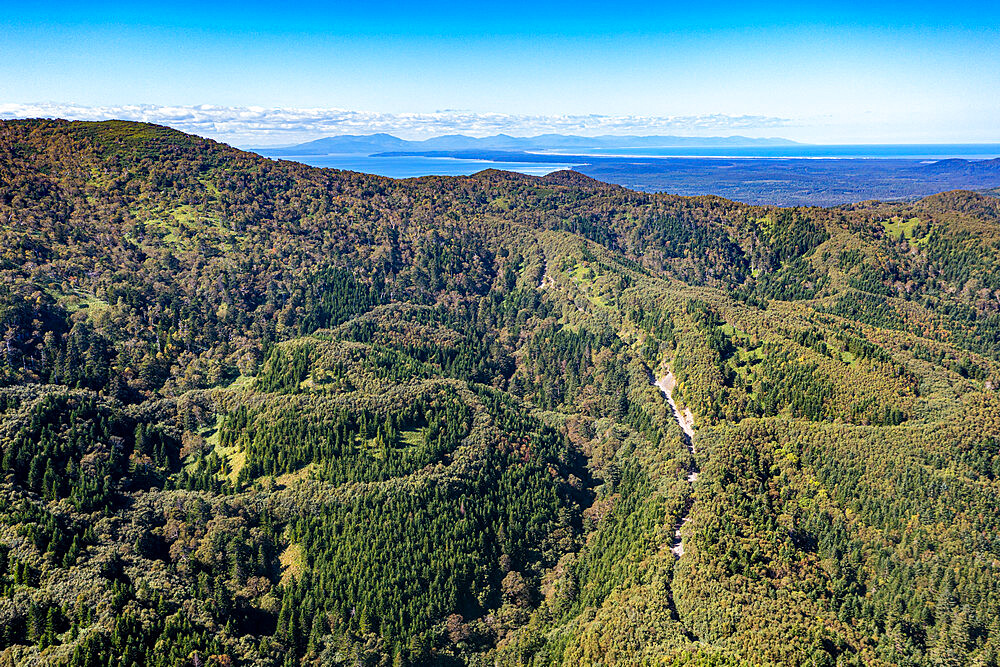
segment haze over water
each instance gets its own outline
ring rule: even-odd
[[[300,162],[311,166],[361,172],[396,178],[407,178],[431,175],[469,175],[490,167],[532,175],[544,175],[558,170],[571,169],[584,163],[587,159],[570,159],[592,156],[604,159],[618,157],[707,158],[834,159],[882,159],[932,161],[956,158],[970,160],[1000,158],[1000,144],[923,144],[831,145],[792,144],[779,146],[717,147],[681,147],[613,149],[557,150],[540,151],[536,154],[548,156],[565,155],[568,159],[564,162],[511,162],[482,159],[418,156],[378,156],[363,154],[340,154],[287,156],[271,156],[265,148],[256,150],[262,155]]]

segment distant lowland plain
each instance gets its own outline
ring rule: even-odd
[[[502,134],[483,138],[455,135],[412,141],[382,134],[334,136],[291,146],[254,147],[250,149],[266,157],[296,161],[311,165],[402,178],[436,175],[468,175],[490,167],[539,176],[568,168],[602,181],[646,192],[665,192],[687,196],[714,195],[755,204],[829,206],[867,200],[912,200],[946,190],[963,189],[995,194],[1000,186],[1000,144],[887,144],[825,145],[800,143],[780,138],[645,136],[582,136],[547,134],[531,137],[516,137]]]

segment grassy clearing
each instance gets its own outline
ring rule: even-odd
[[[229,447],[220,447],[216,446],[214,450],[219,456],[225,460],[227,473],[224,474],[220,473],[219,477],[227,480],[235,484],[241,471],[245,465],[247,456],[245,452],[236,445]],[[217,434],[212,436],[217,442],[218,438]]]
[[[280,486],[287,487],[297,482],[308,478],[312,471],[317,467],[315,463],[311,463],[291,473],[286,473],[275,478],[275,482]]]
[[[77,304],[77,309],[82,310],[86,309],[89,318],[96,317],[110,309],[110,304],[103,300],[93,295],[79,293],[79,300]]]
[[[81,310],[86,311],[88,318],[93,318],[110,309],[110,304],[94,295],[71,287],[69,292],[63,290],[61,284],[52,282],[44,290],[69,313],[74,313]]]
[[[220,430],[222,423],[222,416],[217,415],[214,425],[203,430],[201,434],[205,439],[206,444],[214,448],[218,445],[220,438]]]
[[[919,218],[913,217],[905,220],[898,216],[894,216],[888,220],[883,220],[881,223],[888,234],[893,238],[898,238],[901,236],[909,242],[913,242],[919,245],[926,243],[927,237],[915,238],[914,234],[917,227],[921,222]]]
[[[300,543],[292,543],[278,556],[282,571],[281,576],[281,583],[283,586],[288,584],[292,579],[299,580],[306,568],[305,550]]]
[[[201,217],[193,206],[189,205],[183,205],[170,210],[170,214],[179,224],[189,224],[200,221]]]
[[[416,429],[412,430],[406,430],[401,432],[401,443],[406,447],[417,447],[422,445],[424,440],[424,433],[423,429]]]
[[[571,276],[576,280],[589,283],[594,281],[596,277],[594,270],[586,264],[576,264],[571,271]]]
[[[216,186],[208,179],[198,179],[198,182],[205,187],[208,192],[213,198],[217,198],[220,194],[220,192]]]
[[[243,375],[239,375],[226,389],[242,390],[247,389],[245,390],[253,389],[255,380],[255,376]]]
[[[424,429],[401,430],[399,439],[390,444],[390,449],[407,449],[419,447],[424,444]],[[383,459],[386,454],[385,449],[379,445],[376,439],[372,438],[364,438],[357,441],[358,449],[366,452],[371,456],[377,459]]]
[[[217,477],[235,484],[241,471],[246,463],[246,453],[237,446],[225,447],[221,447],[216,444],[212,450],[216,454],[225,462],[225,466],[224,470],[219,472]],[[197,460],[197,455],[191,455],[185,467],[189,472],[193,472],[195,468]],[[214,439],[217,444],[218,436],[213,434],[212,438],[206,439],[206,444],[209,444]]]

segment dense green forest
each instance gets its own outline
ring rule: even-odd
[[[468,177],[395,180],[276,161],[151,124],[0,120],[0,665],[635,665],[998,665],[1000,651],[1000,199],[954,191],[907,204],[868,202],[834,208],[778,208],[629,191],[565,171],[540,178],[490,170]],[[677,414],[654,383],[669,374]],[[682,432],[681,413],[694,420],[694,440]]]

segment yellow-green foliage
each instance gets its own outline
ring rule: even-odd
[[[749,206],[712,197],[690,198],[633,192],[564,172],[537,178],[491,170],[469,177],[396,180],[269,160],[161,127],[120,122],[0,121],[0,664],[273,665],[359,664],[580,665],[992,665],[1000,652],[999,517],[1000,491],[1000,203],[989,197],[956,191],[909,203],[866,203],[832,209]],[[695,419],[690,442],[656,382],[671,371],[677,408]]]

